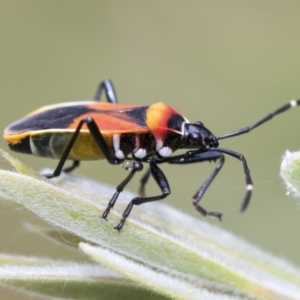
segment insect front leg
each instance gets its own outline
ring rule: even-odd
[[[250,201],[252,193],[253,187],[253,183],[250,175],[250,171],[248,167],[247,162],[245,158],[242,154],[230,150],[218,148],[210,148],[214,151],[221,152],[229,155],[237,159],[242,162],[245,175],[246,183],[246,191],[240,210],[241,212],[245,211]]]
[[[199,153],[193,152],[189,152],[192,154],[190,155],[185,154],[177,156],[168,158],[166,162],[173,164],[186,164],[202,162],[220,160],[214,170],[203,184],[197,191],[194,195],[192,199],[193,199],[193,206],[201,215],[206,216],[212,216],[216,217],[221,220],[222,214],[217,212],[208,211],[198,204],[211,184],[221,169],[224,163],[225,159],[223,154],[219,152],[215,151],[208,151],[206,152]]]
[[[61,173],[64,165],[75,143],[78,136],[83,125],[84,124],[86,124],[91,134],[104,155],[107,160],[110,164],[118,164],[118,161],[112,153],[100,131],[100,130],[95,122],[92,118],[88,117],[80,121],[77,127],[66,148],[63,153],[57,166],[53,173],[54,174],[45,174],[44,176],[47,178],[51,178],[59,176]],[[73,165],[72,167],[71,165],[71,171],[73,167],[74,169],[74,165],[75,163],[75,168],[76,166],[75,160]]]
[[[162,193],[161,195],[150,197],[137,197],[132,200],[131,201],[126,208],[123,214],[123,216],[120,222],[115,228],[119,231],[121,230],[134,205],[138,205],[149,202],[161,200],[168,196],[170,193],[170,189],[169,184],[164,174],[160,168],[157,165],[154,158],[149,162],[150,166],[150,171],[152,176],[155,180],[159,187]]]

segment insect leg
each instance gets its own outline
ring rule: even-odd
[[[151,170],[149,167],[148,169],[141,179],[140,182],[140,187],[138,192],[139,196],[144,197],[145,197],[145,186],[147,183],[151,174]]]
[[[51,178],[59,176],[66,161],[78,136],[83,125],[84,124],[86,124],[91,134],[104,155],[107,160],[110,164],[117,164],[118,162],[110,150],[97,125],[93,119],[89,117],[80,121],[75,131],[62,155],[58,164],[53,174],[45,174],[44,176],[47,178]]]
[[[251,195],[252,195],[253,185],[252,180],[250,175],[250,171],[247,164],[245,157],[241,154],[230,150],[218,148],[211,148],[212,151],[215,151],[224,153],[234,157],[238,159],[243,162],[243,167],[246,179],[246,193],[240,209],[241,212],[245,211],[250,201]]]
[[[122,183],[118,185],[115,193],[109,202],[107,207],[103,214],[102,213],[102,218],[106,219],[109,213],[111,208],[113,208],[116,202],[119,195],[132,178],[137,171],[141,171],[143,168],[143,166],[141,162],[137,161],[133,161],[133,167],[129,174]]]
[[[112,81],[108,79],[101,81],[99,84],[94,97],[94,101],[100,101],[103,90],[105,91],[107,102],[112,103],[118,103],[117,97]]]
[[[150,164],[151,175],[152,175],[159,187],[162,193],[161,195],[150,197],[137,197],[132,200],[128,205],[125,210],[123,214],[123,216],[120,222],[115,228],[119,231],[121,230],[124,224],[132,209],[133,205],[138,205],[149,202],[154,201],[161,200],[168,196],[170,193],[170,188],[167,180],[164,174],[160,168],[159,168],[154,160],[151,160],[149,164]]]
[[[72,171],[80,165],[80,161],[78,160],[74,160],[72,165],[69,167],[63,169],[62,171],[68,173],[72,172]]]
[[[94,101],[100,101],[101,96],[104,90],[106,95],[107,101],[107,102],[112,103],[118,103],[117,97],[112,81],[108,79],[101,81],[98,86],[97,90],[94,97]],[[68,173],[72,171],[79,166],[80,162],[78,160],[74,160],[72,166],[63,169],[63,171]]]
[[[193,203],[194,207],[201,215],[206,216],[208,215],[216,217],[221,220],[222,214],[218,212],[211,212],[204,209],[199,203],[203,196],[206,191],[221,169],[224,163],[225,159],[223,154],[216,151],[206,151],[208,152],[196,153],[190,156],[186,156],[186,154],[173,157],[170,157],[168,163],[175,164],[185,164],[201,162],[220,160],[214,170],[203,184],[197,191],[193,197]]]
[[[300,105],[300,99],[296,100],[292,100],[266,116],[251,126],[245,127],[237,130],[230,133],[225,134],[217,137],[218,140],[236,136],[239,135],[247,133],[259,126],[270,120],[275,116],[288,110],[291,108],[292,108],[296,107]]]

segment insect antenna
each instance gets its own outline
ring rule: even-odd
[[[296,100],[292,100],[289,102],[280,107],[276,110],[274,112],[270,113],[260,120],[251,126],[241,128],[235,131],[219,136],[216,137],[218,141],[219,140],[224,139],[236,136],[247,133],[259,126],[270,120],[275,116],[288,110],[291,108],[292,108],[296,107],[300,105],[300,99]]]

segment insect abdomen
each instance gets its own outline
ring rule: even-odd
[[[30,137],[30,143],[31,149],[33,154],[38,156],[54,158],[61,158],[62,155],[68,144],[70,140],[73,135],[73,132],[69,132],[65,133],[46,133],[39,135],[35,135]],[[103,154],[93,138],[89,133],[81,133],[78,137],[76,141],[69,154],[68,159],[75,160],[96,160],[105,158]]]
[[[73,132],[45,132],[40,134],[28,135],[23,137],[14,143],[9,143],[9,146],[12,150],[23,153],[32,154],[38,156],[52,158],[61,158],[62,155],[72,136],[73,136]],[[94,160],[103,159],[104,157],[100,149],[94,140],[92,136],[88,133],[81,133],[78,137],[75,143],[70,152],[68,159],[75,160]]]

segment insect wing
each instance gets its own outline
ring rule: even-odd
[[[120,133],[120,134],[129,132],[134,133],[140,133],[149,131],[146,124],[146,112],[148,108],[147,106],[140,106],[122,105],[116,104],[98,103],[94,103],[87,106],[89,111],[75,118],[72,123],[67,127],[70,129],[76,129],[79,123],[82,119],[90,117],[95,121],[98,127],[104,135],[107,134]],[[87,130],[86,124],[82,130]]]

